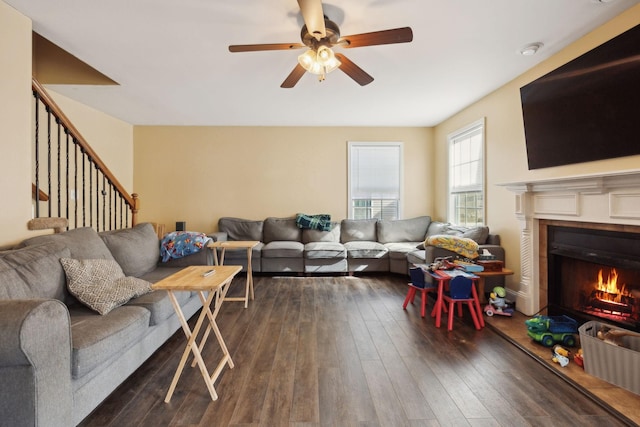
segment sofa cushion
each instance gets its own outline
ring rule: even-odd
[[[276,241],[292,241],[301,242],[302,230],[297,226],[295,218],[280,218],[270,217],[264,220],[263,237],[264,244]]]
[[[0,257],[0,299],[25,299],[32,298],[32,292],[29,286],[18,273],[15,268],[2,259]]]
[[[261,258],[303,258],[304,245],[301,242],[293,241],[273,241],[264,245],[261,252]]]
[[[176,273],[185,267],[169,267],[164,264],[163,265],[144,275],[139,278],[147,281],[151,283],[155,283],[171,275]]]
[[[59,261],[60,257],[70,257],[70,250],[60,242],[48,242],[45,243],[0,253],[0,299],[20,299],[32,298],[57,299],[63,302],[69,302],[69,297],[66,288],[66,280],[64,271]]]
[[[406,259],[407,254],[415,251],[419,243],[417,242],[397,242],[393,243],[387,243],[383,245],[389,250],[389,259]]]
[[[436,221],[432,221],[429,225],[427,231],[426,237],[432,236],[433,235],[437,235],[446,234],[449,229],[450,224],[445,222]]]
[[[245,241],[263,241],[263,226],[264,222],[261,220],[252,220],[229,217],[224,217],[219,219],[218,224],[218,230],[227,233],[228,240]]]
[[[376,230],[376,219],[364,219],[360,220],[352,219],[343,219],[341,222],[341,242],[345,243],[353,241],[377,241]]]
[[[150,311],[150,317],[149,324],[153,326],[158,324],[165,320],[175,313],[172,303],[166,291],[154,291],[132,299],[126,304],[129,306],[141,306]],[[192,294],[190,291],[179,291],[173,293],[180,305],[183,305],[191,298]]]
[[[63,233],[38,236],[27,239],[22,242],[22,246],[31,246],[52,241],[61,243],[70,249],[70,257],[77,259],[104,259],[113,260],[114,258],[106,245],[100,237],[95,229],[88,227],[83,227],[70,230]]]
[[[372,241],[352,241],[343,244],[347,250],[347,258],[381,258],[388,257],[388,249],[383,244]]]
[[[330,222],[330,228],[326,231],[317,230],[311,229],[302,229],[302,243],[306,244],[313,242],[340,242],[340,223],[336,222]]]
[[[118,356],[135,343],[148,332],[150,312],[143,307],[131,306],[121,306],[102,316],[81,305],[76,305],[69,308],[70,315],[72,338],[72,378],[79,378],[90,372],[98,366]]]
[[[80,302],[103,315],[108,313],[115,308],[126,303],[132,298],[142,295],[151,291],[151,284],[144,280],[129,276],[125,277],[117,261],[99,259],[95,260],[77,260],[69,258],[61,258],[60,261],[64,268],[67,278],[67,285],[70,291]]]
[[[429,226],[426,238],[435,235],[449,235],[462,237],[471,239],[480,245],[486,244],[489,234],[489,228],[486,226],[468,227],[453,225],[449,223],[439,222],[434,221]]]
[[[346,249],[344,245],[338,242],[311,242],[304,245],[304,255],[306,259],[323,259],[346,258]]]
[[[376,224],[377,230],[377,241],[381,243],[402,242],[420,242],[425,240],[427,230],[431,221],[431,216],[421,216],[415,218],[399,220],[379,220]]]
[[[486,226],[479,226],[470,228],[462,232],[462,237],[471,239],[480,245],[487,243],[487,239],[489,235],[489,228]]]
[[[98,233],[110,251],[113,257],[121,267],[125,276],[130,276],[139,277],[156,268],[160,256],[159,241],[151,223],[142,223],[131,228]]]

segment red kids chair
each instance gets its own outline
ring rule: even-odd
[[[448,304],[448,329],[450,332],[453,328],[453,320],[454,306],[457,302],[458,316],[462,318],[462,304],[466,302],[469,308],[476,329],[481,330],[481,324],[479,318],[480,314],[477,313],[476,304],[477,293],[473,292],[473,287],[474,285],[472,279],[464,276],[456,276],[451,279],[449,285],[449,290],[443,293],[443,299],[446,304]]]
[[[421,292],[421,316],[425,317],[427,297],[427,292],[432,291],[437,291],[435,285],[429,284],[425,281],[424,271],[420,268],[409,268],[411,283],[408,283],[409,289],[403,304],[403,309],[406,309],[409,302],[413,303],[417,292]]]

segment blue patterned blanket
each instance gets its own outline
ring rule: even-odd
[[[160,252],[162,262],[166,262],[172,258],[180,258],[198,252],[205,247],[206,242],[210,239],[203,233],[183,231],[177,231],[166,234],[161,241]]]

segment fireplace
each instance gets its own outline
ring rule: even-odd
[[[508,297],[517,302],[518,310],[527,315],[542,314],[549,305],[554,310],[562,308],[568,313],[579,314],[585,319],[603,318],[602,314],[611,312],[609,317],[614,317],[614,313],[620,313],[622,324],[637,330],[638,320],[633,308],[637,303],[634,293],[639,288],[640,248],[633,238],[621,237],[621,233],[640,238],[640,169],[575,176],[569,176],[500,184],[515,194],[515,214],[519,227],[519,237],[503,231],[505,245],[510,248],[519,241],[520,263],[515,265],[517,282],[508,284]],[[634,299],[618,297],[625,307],[616,310],[617,305],[594,294],[591,302],[576,306],[582,295],[582,300],[591,296],[590,286],[580,285],[569,291],[555,284],[579,279],[586,284],[598,281],[600,269],[603,280],[615,275],[618,285],[626,285],[626,289]],[[548,249],[547,230],[550,225],[559,227],[553,234],[568,238],[569,242],[559,242],[554,249]],[[576,229],[599,230],[575,233],[566,228]],[[595,243],[591,243],[600,239],[606,243]]]
[[[580,321],[597,320],[617,325],[640,332],[640,234],[627,231],[617,231],[571,226],[546,225],[548,312],[553,315],[566,314]]]

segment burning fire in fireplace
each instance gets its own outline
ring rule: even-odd
[[[614,267],[605,281],[602,268],[598,271],[597,282],[589,297],[587,309],[603,314],[616,317],[631,317],[634,313],[635,300],[631,292],[627,291],[627,284],[618,285],[618,274]]]

